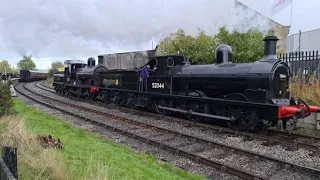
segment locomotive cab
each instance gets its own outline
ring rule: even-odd
[[[182,67],[186,65],[190,64],[189,59],[184,56],[180,55],[172,55],[170,56],[157,56],[152,58],[146,65],[150,65],[150,68],[154,70],[154,71],[147,79],[147,92],[159,93],[170,94],[172,93],[173,87],[174,82],[173,81],[174,75],[178,72],[180,72]]]
[[[72,81],[73,82],[71,83],[76,82],[76,75],[78,71],[82,68],[86,67],[87,65],[88,64],[84,63],[80,60],[65,60],[64,65],[65,65],[65,69],[64,74],[65,72],[66,81],[68,82]]]

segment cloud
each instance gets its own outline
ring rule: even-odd
[[[168,34],[180,28],[184,29],[188,33],[195,35],[200,28],[211,34],[216,33],[218,28],[225,24],[231,27],[239,26],[239,22],[248,15],[247,10],[237,10],[233,9],[234,1],[230,0],[225,1],[217,0],[125,0],[57,0],[53,1],[45,0],[3,0],[5,5],[0,6],[0,48],[7,53],[15,54],[18,59],[21,53],[31,53],[35,59],[42,67],[50,66],[48,59],[58,60],[63,61],[64,59],[79,58],[86,59],[91,56],[96,57],[100,54],[147,49],[151,49],[151,42],[154,41],[154,46],[164,34]],[[259,23],[266,23],[258,19]]]

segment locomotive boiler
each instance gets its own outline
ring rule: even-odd
[[[232,63],[232,50],[230,46],[224,44],[217,47],[216,51],[215,62],[211,65],[192,65],[188,64],[181,66],[181,69],[173,68],[167,73],[175,76],[174,86],[183,87],[188,91],[192,91],[197,90],[205,93],[209,97],[219,98],[232,97],[237,99],[241,98],[241,99],[245,98],[252,102],[275,103],[274,99],[289,98],[289,94],[288,90],[289,84],[289,78],[291,75],[288,64],[276,58],[276,43],[278,39],[273,36],[264,39],[265,43],[264,56],[261,60],[251,63]],[[237,98],[235,97],[235,93],[240,93]]]
[[[320,112],[318,107],[308,105],[302,100],[289,99],[291,94],[288,91],[289,83],[289,79],[291,75],[290,70],[287,64],[276,57],[276,45],[278,38],[274,36],[264,37],[264,57],[257,61],[250,63],[232,63],[232,51],[231,47],[225,44],[218,46],[215,52],[215,60],[213,64],[201,65],[192,65],[187,57],[180,55],[157,56],[151,57],[148,63],[138,69],[134,68],[130,69],[115,69],[109,70],[105,67],[100,65],[96,66],[91,63],[94,59],[89,58],[87,67],[71,68],[71,72],[66,72],[65,75],[66,80],[63,85],[67,94],[75,95],[82,98],[88,98],[99,99],[107,103],[111,102],[123,106],[151,109],[158,113],[173,115],[174,114],[181,114],[188,118],[201,121],[205,120],[216,120],[225,122],[232,128],[240,130],[256,130],[262,127],[276,126],[281,119],[285,130],[287,127],[287,121],[293,120],[295,126],[297,119],[307,117],[312,112]],[[140,76],[143,67],[149,65],[151,71],[145,83]],[[68,74],[74,74],[74,78]]]

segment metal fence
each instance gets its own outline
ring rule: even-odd
[[[304,52],[296,52],[284,53],[279,55],[278,58],[288,63],[292,75],[303,80],[303,79],[307,79],[312,75],[313,75],[317,78],[319,78],[320,76],[320,56],[319,51],[306,51]]]

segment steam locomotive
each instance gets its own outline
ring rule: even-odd
[[[231,128],[244,131],[253,131],[276,126],[281,119],[283,128],[289,130],[289,125],[294,129],[299,118],[305,118],[313,112],[320,112],[319,107],[307,105],[302,99],[297,100],[290,98],[289,87],[290,70],[286,62],[276,59],[276,44],[279,39],[275,36],[264,37],[264,57],[252,63],[232,63],[232,48],[225,44],[218,46],[215,52],[215,64],[199,65],[191,65],[188,58],[181,55],[159,56],[151,57],[147,64],[153,69],[146,81],[146,88],[140,76],[142,68],[134,69],[109,69],[102,65],[95,65],[95,58],[89,58],[87,64],[78,62],[68,62],[65,66],[64,74],[55,74],[53,85],[57,93],[69,96],[74,96],[85,99],[98,100],[108,103],[114,103],[120,106],[152,110],[158,113],[173,115],[179,114],[197,121],[219,120],[224,122]]]
[[[17,75],[12,73],[8,73],[0,72],[0,80],[8,80],[12,78],[17,78]]]

